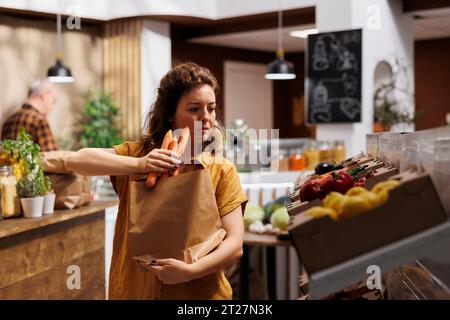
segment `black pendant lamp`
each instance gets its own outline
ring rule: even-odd
[[[47,74],[49,81],[55,83],[70,83],[74,81],[70,69],[63,64],[62,60],[61,37],[61,15],[57,13],[57,57],[56,64],[49,68]]]
[[[268,65],[267,71],[264,78],[271,80],[286,80],[295,79],[296,77],[293,64],[290,62],[284,59],[284,51],[282,47],[282,13],[281,8],[278,13],[278,48],[276,52],[276,59]]]

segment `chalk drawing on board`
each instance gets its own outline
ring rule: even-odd
[[[312,107],[311,118],[316,121],[323,122],[328,122],[332,120],[331,109],[330,111],[331,106],[328,103],[328,89],[324,85],[319,83],[314,89],[313,94],[313,103]]]
[[[353,76],[349,76],[345,72],[340,79],[330,79],[326,78],[319,81],[317,85],[313,90],[312,112],[311,119],[327,122],[332,121],[331,109],[333,105],[338,105],[340,110],[350,119],[353,120],[360,112],[360,104],[358,100],[354,98],[348,97],[356,93],[357,87],[357,79]],[[330,97],[330,92],[344,95],[339,97],[339,95]]]
[[[358,67],[357,61],[354,54],[347,49],[334,35],[330,34],[325,34],[327,35],[319,36],[314,45],[312,57],[312,69],[316,71],[320,71],[327,70],[331,65],[335,65],[337,71],[353,70],[357,73]],[[328,54],[327,50],[326,41],[327,37],[329,43],[330,51]]]
[[[356,116],[360,114],[360,104],[358,100],[353,98],[344,98],[342,99],[337,99],[341,101],[339,101],[339,107],[342,112],[350,119],[352,119],[352,120],[356,118]]]
[[[321,71],[325,70],[329,68],[330,63],[325,43],[320,37],[316,42],[314,46],[314,52],[312,56],[313,62],[313,69],[317,71]]]

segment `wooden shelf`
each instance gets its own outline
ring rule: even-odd
[[[114,206],[118,204],[118,200],[113,200],[111,201],[95,201],[89,205],[74,209],[59,210],[55,210],[54,214],[50,215],[44,215],[38,218],[25,218],[23,217],[6,219],[0,222],[0,239],[16,234],[39,228],[69,220],[80,217],[89,215]]]

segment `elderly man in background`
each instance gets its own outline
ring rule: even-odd
[[[2,130],[2,139],[15,139],[20,133],[23,127],[25,128],[27,133],[30,134],[34,142],[40,145],[41,151],[52,151],[58,149],[47,121],[46,116],[53,108],[56,102],[57,96],[55,87],[45,79],[40,79],[33,82],[28,92],[28,97],[21,109],[7,119],[4,124]]]

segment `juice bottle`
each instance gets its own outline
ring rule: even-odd
[[[344,141],[340,140],[334,142],[333,151],[333,158],[338,164],[346,159],[345,145]]]
[[[304,170],[306,167],[305,157],[302,154],[302,149],[294,149],[289,158],[289,170],[293,171],[297,171]]]
[[[317,165],[319,164],[320,160],[319,151],[317,148],[317,143],[313,141],[306,143],[303,155],[305,157],[306,167],[307,170],[314,170]]]
[[[324,162],[331,163],[332,159],[332,150],[330,147],[330,146],[329,142],[323,141],[319,143],[319,156],[320,162]]]

